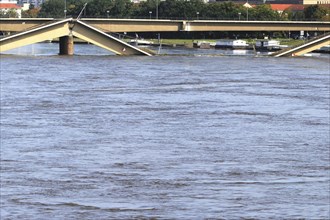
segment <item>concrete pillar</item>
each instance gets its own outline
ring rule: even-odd
[[[74,51],[74,47],[73,36],[62,36],[64,37],[60,37],[59,42],[59,55],[73,55]]]

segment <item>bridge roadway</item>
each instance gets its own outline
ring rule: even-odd
[[[319,31],[330,32],[330,21],[249,21],[227,20],[167,20],[145,19],[97,19],[93,18],[88,19],[86,18],[80,20],[94,27],[107,32],[165,32],[188,31]],[[56,19],[50,18],[24,18],[20,19],[14,18],[2,18],[0,21],[0,31],[5,32],[20,32],[45,23],[58,21]]]

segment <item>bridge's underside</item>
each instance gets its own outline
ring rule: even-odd
[[[310,40],[312,41],[307,42],[302,45],[297,46],[293,48],[282,50],[284,51],[275,52],[277,53],[275,53],[271,55],[275,57],[288,56],[300,56],[302,55],[313,51],[319,49],[324,46],[329,45],[330,45],[330,34],[326,34],[328,35],[321,36],[316,39]]]
[[[330,31],[330,22],[320,21],[245,21],[229,20],[225,21],[221,20],[195,20],[191,21],[177,20],[167,20],[145,19],[81,19],[81,21],[99,29],[101,29],[107,32],[149,32],[194,31],[326,31],[326,32]],[[23,31],[34,26],[48,22],[57,21],[51,18],[37,19],[6,19],[2,18],[1,20],[0,31],[7,32],[18,32]]]
[[[55,38],[60,38],[60,54],[65,54],[69,55],[73,54],[73,42],[72,37],[77,37],[115,53],[118,55],[144,55],[151,56],[152,54],[144,51],[127,43],[120,40],[78,20],[66,19],[41,26],[16,34],[0,39],[0,52],[3,52],[12,49],[36,43],[54,39]]]

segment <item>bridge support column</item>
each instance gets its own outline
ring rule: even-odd
[[[72,35],[70,36],[64,36],[59,38],[59,55],[73,55],[74,51],[74,46],[73,37]]]

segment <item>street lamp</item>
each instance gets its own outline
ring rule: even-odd
[[[66,18],[67,9],[67,5],[66,0],[64,0],[64,18]]]
[[[249,20],[249,8],[247,8],[247,18],[245,19]]]
[[[248,1],[249,0],[247,0],[245,4],[242,6],[246,7],[246,20],[249,20],[249,8],[251,8],[251,6]]]
[[[199,12],[196,12],[197,18],[198,21],[199,19]]]
[[[151,19],[152,13],[152,11],[149,11],[149,19]]]
[[[158,12],[159,14],[158,10],[159,5],[158,1],[160,0],[157,0],[156,3],[156,19],[158,19]]]
[[[241,20],[240,16],[241,18],[241,12],[238,13],[239,19],[240,20]]]
[[[109,15],[110,11],[108,10],[106,11],[107,15],[107,18],[109,18]]]

